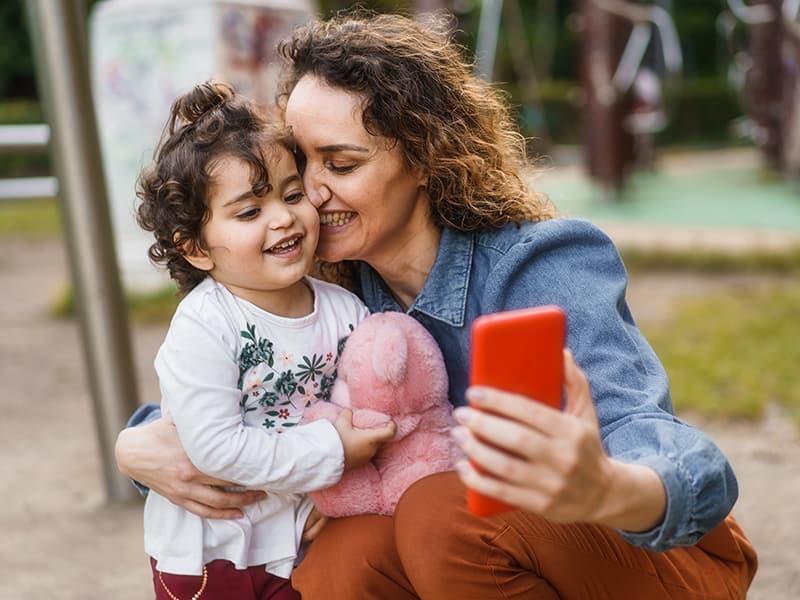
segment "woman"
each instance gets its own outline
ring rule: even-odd
[[[375,16],[352,14],[302,27],[280,46],[287,63],[281,105],[295,137],[307,195],[320,211],[321,230],[318,254],[329,275],[356,288],[372,311],[404,310],[422,322],[441,345],[448,368],[450,394],[460,425],[453,433],[467,455],[486,469],[482,475],[464,463],[457,474],[432,475],[411,487],[399,502],[395,517],[363,516],[334,520],[322,528],[293,577],[294,586],[307,598],[744,598],[757,566],[754,550],[729,513],[737,497],[737,481],[725,457],[706,436],[673,416],[665,371],[634,323],[625,301],[626,273],[611,240],[587,222],[553,218],[552,208],[525,187],[525,150],[499,94],[471,74],[459,48],[441,32],[396,15]],[[542,304],[558,304],[567,311],[569,352],[565,352],[566,407],[563,414],[495,389],[467,389],[470,322],[479,314]],[[176,501],[228,506],[247,498],[211,497],[208,488],[197,494],[200,476],[184,475],[186,489],[170,489],[161,467],[157,451],[186,463],[164,423],[122,433],[117,451],[121,470]],[[521,508],[488,518],[471,516],[464,507],[464,484]],[[490,411],[493,416],[465,407],[466,400]],[[146,448],[159,439],[164,450]]]

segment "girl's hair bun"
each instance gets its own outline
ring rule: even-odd
[[[184,124],[193,124],[203,117],[235,96],[235,92],[232,86],[226,82],[212,80],[196,85],[193,89],[176,100],[173,106],[172,114],[171,133],[178,127],[180,122]]]

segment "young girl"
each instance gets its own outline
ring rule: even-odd
[[[155,361],[162,394],[161,411],[172,416],[180,438],[194,466],[209,475],[268,492],[263,500],[244,509],[242,518],[231,520],[202,519],[150,491],[145,506],[145,550],[151,557],[157,599],[196,598],[300,598],[288,582],[303,535],[313,507],[304,493],[336,483],[345,468],[369,458],[385,432],[354,431],[345,417],[333,425],[324,421],[297,426],[305,407],[329,396],[342,341],[369,312],[357,297],[342,288],[308,277],[318,239],[320,217],[306,198],[287,136],[268,122],[256,107],[222,83],[206,82],[175,101],[154,164],[143,170],[138,187],[138,221],[156,240],[148,252],[154,263],[165,264],[183,296]]]

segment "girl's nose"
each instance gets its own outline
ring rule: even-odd
[[[272,229],[277,229],[289,227],[295,222],[297,217],[289,205],[282,205],[270,214],[269,223],[269,227]]]

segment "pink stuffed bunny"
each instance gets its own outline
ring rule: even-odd
[[[457,447],[451,441],[450,430],[454,423],[447,394],[448,380],[442,355],[435,341],[425,328],[410,316],[397,312],[375,313],[364,320],[348,338],[338,363],[338,377],[332,389],[330,402],[318,402],[305,410],[303,423],[325,418],[333,422],[343,407],[353,409],[353,426],[361,428],[375,427],[393,420],[397,427],[396,435],[379,450],[370,463],[346,472],[340,482],[331,487],[310,494],[318,509],[328,516],[339,517],[365,513],[391,515],[402,493],[414,482],[427,475],[451,469],[458,455]]]

